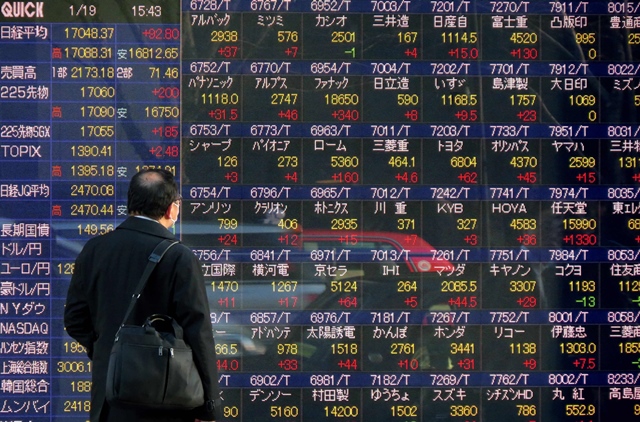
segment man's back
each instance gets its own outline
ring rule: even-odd
[[[109,356],[115,335],[129,304],[133,292],[143,272],[153,249],[165,238],[173,238],[171,233],[154,221],[137,217],[130,217],[113,232],[89,241],[78,257],[68,297],[65,321],[69,334],[90,349],[90,354],[93,360],[93,375],[95,402],[100,403],[104,401],[106,373]],[[152,274],[127,324],[141,324],[148,315],[155,313],[167,314],[175,319],[185,330],[185,340],[194,347],[194,353],[204,359],[206,355],[214,357],[214,348],[204,281],[197,259],[185,245],[178,244],[168,251]],[[209,365],[215,365],[215,360],[207,359]],[[204,333],[208,333],[209,341]]]

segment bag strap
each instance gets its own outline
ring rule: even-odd
[[[175,240],[168,239],[164,239],[157,245],[150,255],[144,271],[132,296],[131,301],[121,324],[115,337],[117,342],[120,330],[125,324],[147,282],[149,277],[157,264],[168,250],[173,246],[179,242]]]
[[[175,319],[167,315],[161,314],[154,314],[149,316],[145,322],[144,326],[149,326],[154,328],[158,331],[167,331],[167,326],[171,324],[171,328],[173,331],[174,337],[178,339],[183,339],[184,336],[182,327],[179,325]],[[164,325],[163,329],[157,329],[156,324]]]

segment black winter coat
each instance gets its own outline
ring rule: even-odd
[[[130,302],[132,294],[140,278],[152,251],[164,239],[175,239],[174,235],[158,222],[138,217],[129,217],[112,232],[89,240],[77,258],[67,297],[64,320],[67,333],[85,347],[92,363],[91,421],[139,422],[144,421],[192,421],[196,418],[206,420],[214,420],[219,401],[215,348],[209,308],[203,276],[199,261],[188,247],[178,244],[169,249],[151,275],[127,323],[141,325],[148,316],[155,313],[166,314],[172,317],[183,327],[185,341],[192,347],[203,384],[205,396],[205,405],[191,412],[142,412],[110,406],[105,399],[107,365],[115,335]]]

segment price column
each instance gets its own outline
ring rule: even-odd
[[[275,13],[258,5],[259,13],[243,13],[243,57],[247,62],[242,81],[243,97],[248,100],[243,104],[243,118],[248,129],[243,135],[243,179],[247,200],[244,204],[243,224],[248,230],[243,239],[250,259],[243,266],[243,282],[249,297],[245,297],[244,308],[248,313],[253,337],[268,348],[267,355],[244,359],[244,370],[251,373],[252,388],[243,391],[243,402],[251,404],[251,413],[257,419],[268,417],[272,420],[302,420],[303,405],[301,391],[293,380],[304,370],[302,329],[296,322],[298,313],[308,306],[317,293],[317,285],[303,276],[301,231],[303,227],[302,204],[295,192],[295,186],[303,183],[302,168],[303,164],[301,131],[298,123],[302,121],[304,96],[298,63],[303,56],[302,39],[302,15],[289,11],[285,2]],[[275,383],[264,382],[277,373],[279,380]],[[249,232],[252,225],[261,229],[262,234]]]
[[[178,11],[170,5],[152,5],[144,2],[113,14],[114,4],[71,6],[65,11],[69,16],[59,18],[62,23],[53,24],[50,71],[53,79],[51,117],[53,138],[58,141],[52,150],[51,176],[55,182],[51,207],[52,226],[61,245],[68,245],[69,250],[58,247],[55,258],[62,280],[56,293],[59,309],[62,309],[74,258],[89,238],[111,231],[127,216],[126,191],[130,177],[143,168],[165,168],[179,177],[179,146],[180,92],[179,81],[180,33],[178,25]],[[66,400],[58,400],[54,411],[61,416],[83,417],[89,410],[91,362],[85,358],[85,351],[66,337],[60,338],[57,387]],[[62,312],[58,321],[62,336]]]
[[[67,251],[62,247],[55,258],[60,269],[59,305],[62,310],[75,255],[87,240],[94,236],[112,231],[115,227],[117,197],[116,178],[116,65],[116,23],[100,24],[90,27],[82,23],[74,23],[77,19],[69,9],[68,24],[54,24],[52,35],[51,67],[53,94],[51,118],[54,138],[58,141],[54,147],[51,160],[51,173],[55,184],[52,205],[52,225],[58,236],[76,249]],[[56,367],[58,389],[68,399],[58,402],[60,407],[54,411],[62,416],[80,416],[90,411],[91,363],[86,357],[86,350],[67,336],[58,349],[60,354]],[[100,15],[100,8],[94,6],[79,13],[92,20]],[[71,271],[64,271],[68,265]]]
[[[363,258],[360,241],[363,228],[362,207],[355,194],[364,182],[363,144],[355,127],[363,120],[363,103],[362,78],[356,64],[362,53],[361,14],[351,13],[349,2],[339,2],[330,7],[322,2],[311,2],[312,13],[305,13],[302,18],[304,32],[301,69],[304,90],[302,147],[305,200],[302,205],[303,224],[302,241],[304,282],[320,294],[312,304],[310,318],[302,328],[305,352],[302,359],[306,388],[302,392],[304,404],[302,416],[306,420],[361,420],[364,410],[362,403],[364,393],[350,381],[364,366],[363,328],[352,321],[352,314],[363,308],[364,297],[373,286],[365,282]]]
[[[366,310],[367,320],[362,332],[362,370],[371,378],[362,392],[362,419],[368,420],[382,417],[386,420],[422,419],[427,406],[422,402],[421,389],[412,385],[419,372],[429,370],[431,366],[431,356],[423,337],[423,327],[408,316],[424,308],[424,299],[429,296],[431,285],[436,283],[437,275],[431,255],[431,245],[422,238],[422,202],[416,198],[426,170],[423,164],[423,148],[418,126],[423,116],[424,98],[420,66],[424,50],[423,16],[410,13],[410,4],[402,3],[393,13],[380,2],[371,2],[362,17],[362,137],[363,181],[362,232],[359,236],[360,249],[368,252],[363,264],[363,282],[362,309]]]
[[[553,262],[541,267],[541,287],[546,295],[540,297],[546,324],[542,326],[541,344],[543,357],[541,369],[549,374],[542,397],[540,417],[571,421],[592,417],[602,413],[599,396],[601,388],[589,386],[595,384],[596,371],[602,370],[601,340],[603,333],[593,325],[596,318],[593,310],[601,307],[602,271],[606,264],[599,264],[595,254],[601,243],[602,205],[594,191],[607,171],[601,159],[601,144],[599,122],[606,120],[600,79],[588,78],[606,55],[602,48],[602,18],[594,13],[598,4],[586,3],[572,6],[550,3],[540,22],[543,32],[551,35],[541,37],[541,57],[546,68],[541,68],[540,97],[545,106],[541,109],[541,131],[544,138],[541,144],[541,180],[547,191],[541,195],[540,245]],[[582,377],[571,388],[562,382],[572,373]]]
[[[245,295],[256,282],[247,287],[242,281],[246,273],[242,260],[249,261],[244,236],[251,238],[244,229],[241,187],[244,168],[242,130],[243,107],[241,67],[238,60],[243,56],[241,13],[229,13],[229,2],[182,2],[182,117],[181,139],[182,151],[182,181],[184,204],[181,229],[183,242],[193,247],[203,266],[216,342],[216,354],[223,400],[219,415],[223,420],[238,421],[252,417],[242,404],[258,400],[257,396],[244,400],[242,388],[230,388],[244,369],[245,362],[253,356],[262,356],[265,351],[259,332],[251,330],[257,316],[243,318],[242,311],[246,307],[250,309],[252,301],[265,292],[266,286],[255,296]],[[254,381],[264,388],[264,376],[262,382]]]
[[[636,161],[638,154],[638,98],[637,73],[634,61],[638,51],[638,6],[608,3],[605,10],[600,10],[600,28],[596,35],[589,35],[588,41],[595,37],[592,47],[597,48],[598,58],[603,62],[600,81],[607,90],[598,97],[601,126],[600,155],[597,159],[601,171],[597,172],[602,187],[598,226],[592,233],[596,233],[604,254],[600,270],[600,282],[596,287],[597,306],[602,310],[602,320],[608,325],[601,327],[598,361],[599,368],[606,378],[600,391],[597,413],[606,414],[615,411],[628,418],[637,418],[640,412],[636,397],[632,399],[630,392],[636,390],[639,362],[635,349],[639,336],[635,330],[629,331],[638,321],[638,309],[640,302],[640,291],[637,287],[637,272],[631,269],[637,266],[637,246],[640,242],[637,223],[637,196],[640,178]],[[612,39],[618,40],[619,49],[608,48]]]
[[[434,3],[429,5],[430,13],[423,16],[424,40],[423,54],[426,62],[421,63],[423,111],[419,128],[422,138],[422,184],[419,195],[423,200],[421,236],[435,248],[431,273],[424,273],[423,318],[424,353],[428,359],[423,364],[425,370],[433,371],[424,382],[425,403],[422,411],[437,418],[448,418],[452,420],[473,420],[479,415],[482,399],[481,390],[473,387],[474,372],[482,370],[482,332],[480,326],[473,324],[471,315],[482,307],[483,282],[478,252],[483,242],[483,211],[476,188],[483,182],[484,172],[481,132],[475,129],[481,118],[484,102],[479,68],[476,62],[483,57],[482,36],[478,20],[470,13],[469,4],[464,2],[446,4]]]
[[[604,170],[598,173],[603,186],[599,225],[596,231],[606,256],[606,264],[600,264],[600,282],[597,288],[598,305],[603,311],[603,318],[607,325],[602,328],[600,333],[602,341],[598,349],[600,354],[599,367],[606,376],[605,387],[600,388],[600,400],[599,413],[620,412],[628,418],[638,417],[640,410],[636,397],[632,397],[631,392],[636,390],[639,363],[637,347],[639,335],[633,327],[637,326],[640,295],[637,270],[637,247],[640,243],[637,199],[640,179],[637,162],[639,147],[638,109],[640,102],[634,59],[638,52],[638,26],[634,23],[638,18],[637,6],[608,3],[600,21],[600,32],[595,37],[595,45],[608,46],[611,39],[617,39],[621,47],[617,49],[601,48],[602,60],[606,66],[603,70],[602,84],[606,87],[607,97],[601,99],[601,121],[606,124],[602,126],[599,163]]]
[[[483,284],[492,288],[485,288],[481,304],[489,316],[488,324],[482,326],[482,369],[490,373],[491,380],[490,387],[484,389],[483,418],[511,417],[529,421],[539,420],[541,393],[532,380],[543,359],[541,343],[541,326],[533,324],[532,311],[539,308],[542,294],[541,267],[534,252],[540,242],[541,211],[540,204],[532,193],[541,182],[540,140],[536,139],[536,126],[540,121],[540,82],[534,70],[540,60],[540,44],[543,31],[540,27],[540,18],[526,2],[515,2],[505,9],[493,3],[488,12],[482,15],[483,77],[485,137],[483,141],[486,154],[484,161],[486,171],[484,181],[487,186],[483,235],[487,262],[483,267]]]

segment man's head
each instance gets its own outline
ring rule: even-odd
[[[166,226],[170,227],[177,220],[179,209],[179,203],[181,199],[178,186],[171,172],[161,169],[145,169],[134,175],[130,183],[128,193],[128,210],[130,215],[142,215],[157,220]]]

